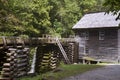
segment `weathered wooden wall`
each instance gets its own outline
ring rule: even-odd
[[[90,56],[88,57],[92,57],[98,59],[109,61],[117,61],[118,57],[118,29],[106,29],[100,28],[102,29],[90,29],[82,30],[78,30],[77,34],[81,37],[79,38],[82,38],[84,44],[83,48],[84,47],[86,53],[83,54]],[[88,31],[89,33],[89,38],[88,40],[84,40],[83,37],[84,36],[79,35],[85,31]],[[104,40],[99,40],[99,31],[104,31],[105,33],[105,35]],[[84,53],[82,52],[84,51],[80,52],[80,54]],[[81,44],[81,41],[80,42]]]
[[[120,29],[118,29],[118,62],[120,62]]]

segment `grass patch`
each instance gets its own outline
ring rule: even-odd
[[[79,74],[83,73],[87,71],[92,70],[96,68],[102,67],[102,65],[84,65],[80,64],[74,65],[66,65],[62,64],[59,68],[53,71],[45,73],[45,74],[38,75],[30,78],[24,78],[19,80],[60,80],[67,77]]]

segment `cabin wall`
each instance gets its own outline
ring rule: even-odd
[[[84,49],[84,54],[82,50],[81,52],[80,50],[80,53],[78,54],[83,54],[87,55],[94,58],[99,59],[101,59],[107,61],[117,61],[118,57],[118,29],[90,29],[90,30],[88,29],[86,30],[79,30],[77,31],[77,35],[79,35],[81,39],[80,42],[80,43],[84,43],[84,47],[83,45]],[[89,36],[88,40],[84,40],[86,39],[82,36],[81,35],[84,31],[88,31],[89,32]],[[105,40],[99,40],[99,31],[103,31],[105,32],[104,39]]]
[[[120,29],[118,29],[118,60],[120,63]]]

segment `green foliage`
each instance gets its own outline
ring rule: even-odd
[[[41,34],[45,33],[47,29],[47,27],[48,27],[50,26],[49,15],[50,6],[46,6],[48,5],[48,1],[46,0],[35,0],[31,1],[27,0],[10,0],[15,2],[10,5],[17,10],[14,11],[14,12],[21,22],[22,24],[23,27],[24,25],[24,30],[26,30],[22,32],[25,34],[28,34],[30,36],[39,36]]]
[[[113,12],[114,15],[118,15],[116,19],[116,20],[120,19],[120,1],[118,0],[105,0],[104,6],[108,7],[107,8],[107,13],[112,12]]]
[[[101,11],[102,9],[101,3],[102,4],[104,0],[67,0],[0,0],[0,31],[1,31],[7,34],[8,33],[14,33],[10,35],[17,36],[21,35],[36,36],[40,36],[43,34],[47,34],[58,35],[63,37],[67,37],[72,34],[74,34],[74,32],[72,30],[73,25],[86,13],[96,11]],[[99,9],[99,10],[97,9],[98,7]]]
[[[13,36],[14,34],[15,33],[7,32],[0,32],[0,36]]]

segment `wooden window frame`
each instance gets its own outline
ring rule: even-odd
[[[82,31],[81,36],[82,36],[84,40],[89,40],[89,32],[87,31],[83,32]]]
[[[85,40],[89,40],[89,32],[87,30],[85,33]]]
[[[99,31],[99,40],[105,40],[105,31]]]

